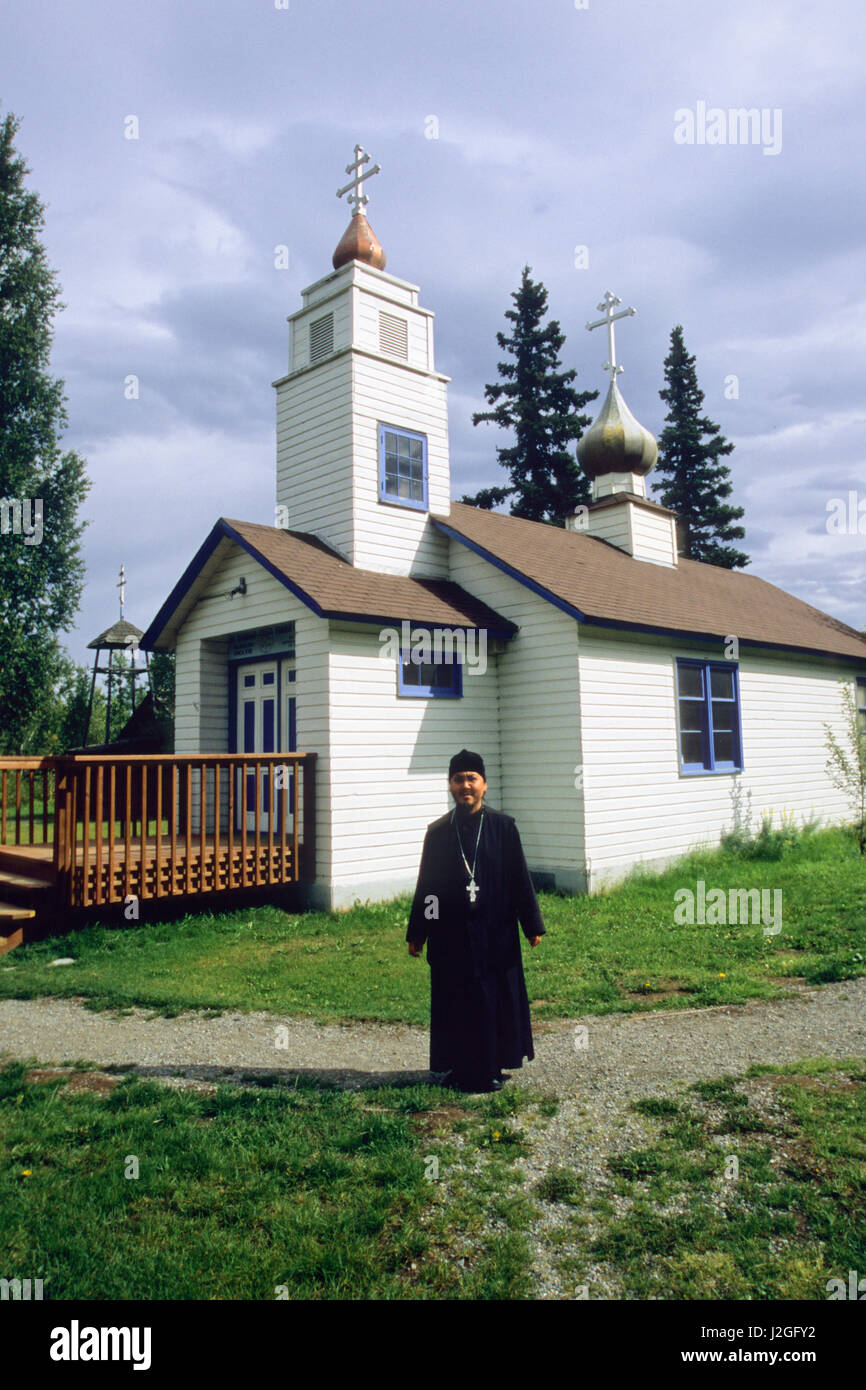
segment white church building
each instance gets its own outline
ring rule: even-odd
[[[737,808],[837,822],[851,813],[828,777],[825,722],[844,738],[840,694],[846,682],[866,711],[866,640],[853,629],[756,577],[678,556],[675,515],[646,496],[645,478],[656,458],[655,442],[628,411],[616,383],[612,296],[606,296],[611,378],[607,399],[577,453],[592,484],[592,505],[563,529],[451,502],[446,378],[434,365],[433,314],[419,304],[418,287],[385,271],[385,256],[364,215],[364,152],[357,146],[350,199],[356,207],[327,274],[302,292],[302,305],[292,316],[288,371],[277,382],[276,524],[219,519],[143,636],[142,647],[176,652],[176,753],[316,751],[316,876],[305,892],[311,906],[340,907],[413,890],[426,825],[450,807],[446,772],[451,754],[465,746],[483,754],[491,804],[515,817],[537,886],[583,893],[620,878],[636,863],[663,864],[732,827]]]

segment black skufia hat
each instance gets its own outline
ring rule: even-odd
[[[456,774],[462,772],[477,772],[486,782],[486,774],[483,760],[481,756],[464,748],[452,757],[449,766],[449,780]]]

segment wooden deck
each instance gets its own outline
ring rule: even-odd
[[[219,755],[76,756],[62,759],[0,759],[0,952],[28,936],[9,908],[35,908],[37,920],[67,912],[80,913],[136,899],[171,899],[289,885],[315,876],[315,754]],[[38,920],[30,935],[40,935]]]

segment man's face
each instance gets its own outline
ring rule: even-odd
[[[458,772],[450,778],[449,784],[452,796],[459,807],[473,814],[480,810],[483,798],[487,788],[487,784],[484,778],[476,772]]]

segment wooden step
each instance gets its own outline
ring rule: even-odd
[[[36,915],[35,909],[14,904],[6,901],[0,900],[0,923],[5,924],[11,922],[33,919]]]
[[[15,873],[0,866],[0,898],[15,906],[34,908],[47,905],[54,897],[54,885],[40,878],[27,874]]]
[[[35,910],[0,900],[0,956],[23,944],[29,935],[28,926],[36,929]]]
[[[0,879],[5,878],[8,873],[27,876],[49,884],[54,882],[54,869],[51,846],[11,846],[0,846]]]

